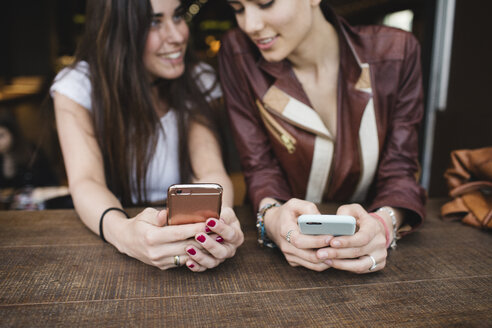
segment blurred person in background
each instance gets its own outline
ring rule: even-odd
[[[7,109],[0,108],[0,165],[1,169],[0,180],[0,189],[8,188],[21,189],[26,187],[31,188],[43,186],[54,186],[58,184],[58,180],[50,165],[50,163],[40,148],[35,148],[22,134],[15,116]]]

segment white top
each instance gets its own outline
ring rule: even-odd
[[[178,154],[178,141],[177,118],[175,110],[171,109],[164,116],[160,118],[160,123],[163,128],[158,130],[158,142],[153,156],[150,161],[146,177],[147,191],[147,201],[152,202],[160,201],[167,198],[167,190],[170,185],[180,182],[180,172]],[[53,98],[55,92],[62,94],[79,104],[88,110],[92,111],[91,95],[92,89],[89,77],[88,62],[82,61],[77,64],[75,68],[66,68],[59,72],[55,79],[53,84],[50,89],[50,94]],[[198,85],[207,91],[213,84],[216,78],[214,74],[205,73],[199,74],[205,69],[214,71],[208,64],[200,63],[196,68],[196,75],[199,75]],[[209,98],[214,99],[222,97],[222,92],[218,84],[212,91]],[[132,190],[132,200],[136,203],[136,190]]]

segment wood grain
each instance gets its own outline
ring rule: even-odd
[[[366,275],[359,275],[333,270],[318,273],[302,268],[291,268],[278,250],[262,249],[257,246],[253,214],[248,206],[236,208],[246,237],[236,256],[215,269],[196,274],[184,268],[162,271],[121,254],[112,246],[104,243],[81,223],[74,211],[66,210],[32,212],[22,211],[0,212],[0,326],[49,326],[182,326],[193,327],[216,326],[238,327],[357,326],[492,326],[492,314],[490,310],[492,286],[492,234],[458,223],[445,223],[438,219],[438,210],[444,200],[430,200],[428,207],[428,219],[421,229],[401,240],[397,249],[390,253],[387,267],[382,271]],[[336,205],[324,205],[323,211],[329,213],[336,209]]]

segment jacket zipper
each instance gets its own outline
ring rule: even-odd
[[[287,150],[289,154],[294,153],[296,148],[296,139],[280,125],[264,107],[260,101],[256,99],[256,103],[260,111],[261,117],[267,128],[272,134]]]

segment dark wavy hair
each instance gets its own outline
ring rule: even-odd
[[[87,0],[85,32],[76,51],[74,67],[81,60],[88,62],[92,89],[92,116],[96,137],[103,156],[107,185],[125,206],[132,204],[132,190],[137,191],[137,204],[146,204],[146,176],[148,167],[158,140],[158,133],[161,128],[152,99],[151,88],[157,85],[149,83],[143,60],[145,45],[153,14],[152,6],[149,0]],[[185,71],[179,78],[171,80],[160,79],[157,84],[159,97],[171,108],[176,109],[178,125],[180,176],[181,182],[188,182],[193,175],[188,148],[188,128],[190,121],[196,121],[209,127],[211,131],[215,131],[217,108],[206,101],[215,84],[207,91],[196,83],[200,80],[195,69],[197,63],[188,47],[185,57]],[[184,11],[186,3],[182,2],[178,10]]]

